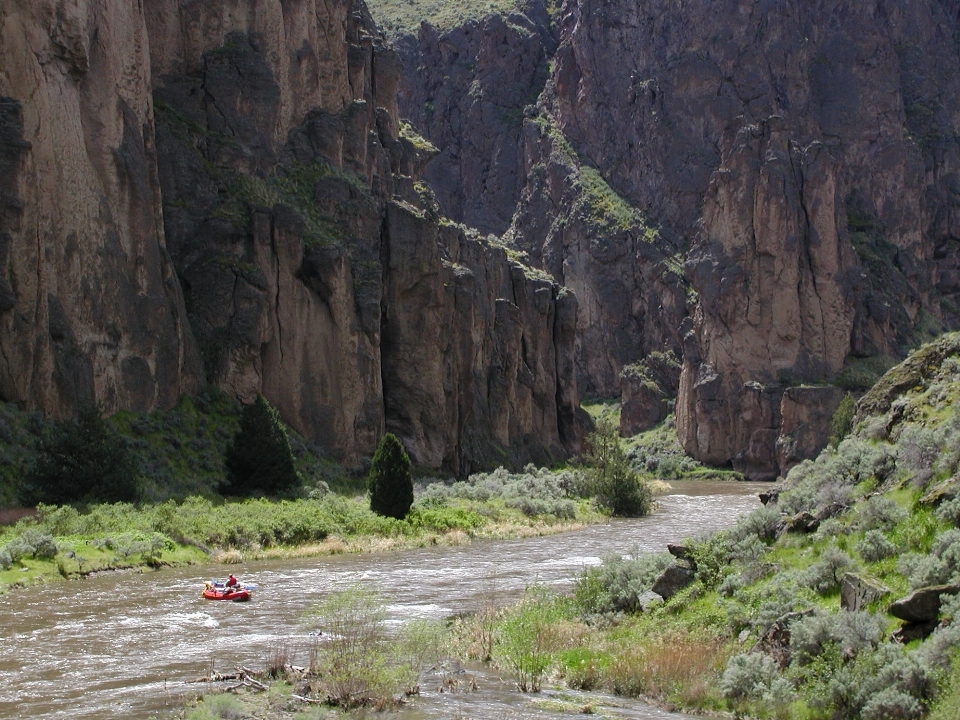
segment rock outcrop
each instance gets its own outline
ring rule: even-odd
[[[833,384],[865,362],[903,355],[908,347],[944,329],[960,327],[960,202],[959,181],[960,59],[955,41],[960,3],[919,0],[904,3],[819,0],[801,6],[734,0],[680,6],[665,0],[584,0],[566,6],[554,29],[559,41],[541,98],[525,108],[520,144],[525,177],[508,236],[531,260],[575,291],[581,302],[577,355],[578,383],[586,394],[617,394],[620,369],[656,351],[682,350],[684,363],[676,407],[678,430],[686,452],[707,463],[733,466],[754,478],[773,478],[822,446],[837,392],[806,388]],[[487,186],[507,186],[483,153],[468,157],[498,131],[491,125],[447,122],[442,133],[426,121],[422,128],[443,154],[451,147],[459,168],[485,167]],[[400,105],[416,118],[407,97],[422,105],[424,87],[407,68]],[[436,39],[423,30],[420,48],[458,46],[455,31]],[[514,67],[516,39],[507,41],[499,68]],[[496,25],[490,19],[472,29],[474,34]]]
[[[107,411],[170,407],[182,393],[194,392],[203,380],[180,289],[164,240],[153,124],[147,27],[140,6],[98,0],[7,2],[0,13],[0,398],[57,417],[70,416],[79,404],[97,402]]]
[[[544,461],[574,451],[580,439],[573,355],[577,300],[549,278],[508,257],[504,249],[444,219],[422,175],[431,155],[428,145],[400,128],[396,96],[401,67],[360,0],[282,2],[150,0],[127,7],[95,0],[45,0],[0,8],[0,299],[0,398],[55,415],[69,414],[79,402],[99,402],[106,410],[163,408],[209,381],[247,402],[260,391],[279,409],[284,420],[325,452],[352,465],[371,453],[385,428],[398,433],[416,463],[461,473],[498,461]]]

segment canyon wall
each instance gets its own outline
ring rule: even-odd
[[[565,4],[552,29],[559,41],[539,100],[526,106],[516,151],[526,164],[509,236],[536,263],[577,292],[581,304],[576,355],[579,385],[585,393],[616,394],[621,369],[658,351],[682,352],[683,366],[676,406],[678,430],[685,449],[700,461],[733,466],[756,478],[772,478],[827,439],[823,429],[839,397],[829,386],[862,387],[863,367],[877,368],[943,329],[958,327],[958,133],[960,126],[959,4],[953,0],[915,0],[910,2],[822,0],[801,4],[737,0],[680,4],[666,0],[581,0]],[[401,111],[413,117],[423,94],[418,75],[407,69],[401,87]],[[421,30],[421,48],[458,46],[452,32],[437,41]],[[446,139],[427,122],[425,132],[444,154]],[[486,130],[474,122],[462,130],[468,139]],[[459,165],[472,144],[460,138]],[[514,62],[511,51],[497,55],[504,67]],[[484,88],[480,74],[463,87]],[[471,162],[488,163],[483,152]]]
[[[380,36],[361,1],[147,0],[135,6],[106,0],[15,2],[0,11],[0,184],[0,350],[0,398],[53,415],[69,415],[80,402],[97,402],[106,410],[170,408],[180,396],[210,382],[247,403],[260,391],[279,409],[284,420],[327,454],[351,465],[370,455],[385,429],[398,433],[415,463],[463,474],[496,461],[546,461],[575,451],[580,437],[572,356],[577,300],[556,283],[509,257],[502,247],[443,218],[423,174],[432,150],[417,136],[400,133],[396,94],[401,62]]]
[[[0,398],[56,416],[71,415],[78,404],[98,401],[108,412],[124,408],[142,411],[173,404],[181,393],[194,391],[203,379],[174,268],[164,242],[152,111],[147,28],[139,6],[105,1],[70,2],[17,0],[0,8],[0,362]]]

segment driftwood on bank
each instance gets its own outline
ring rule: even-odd
[[[233,682],[236,684],[223,688],[226,692],[238,689],[241,687],[248,687],[265,692],[269,686],[261,681],[262,674],[251,670],[240,665],[233,673],[221,673],[214,671],[211,675],[188,681],[190,683],[210,683]]]

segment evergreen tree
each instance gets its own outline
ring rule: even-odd
[[[277,496],[288,494],[300,485],[300,479],[295,467],[293,455],[287,433],[278,413],[262,395],[258,394],[256,400],[243,408],[240,419],[240,425],[225,454],[226,483],[222,490],[231,496]]]
[[[410,468],[411,462],[398,438],[391,433],[387,433],[382,438],[374,455],[368,479],[368,488],[370,495],[370,509],[379,515],[402,519],[406,517],[413,503],[413,486]]]
[[[142,487],[140,472],[135,459],[124,440],[102,417],[98,409],[92,405],[80,408],[76,418],[58,423],[39,442],[36,462],[26,476],[20,495],[24,504],[65,504],[99,502],[135,502],[140,499]]]
[[[589,494],[594,496],[598,505],[607,510],[614,516],[627,517],[639,517],[649,513],[653,505],[652,493],[647,483],[630,465],[622,446],[617,428],[609,420],[600,420],[596,430],[587,437],[588,451],[586,455],[588,486]]]

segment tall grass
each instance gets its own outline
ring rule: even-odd
[[[614,655],[605,684],[619,694],[634,696],[646,696],[662,700],[672,700],[684,707],[708,707],[717,703],[716,679],[730,657],[731,651],[727,644],[708,635],[698,635],[685,630],[678,630],[664,634],[643,638],[639,643],[625,647]]]

